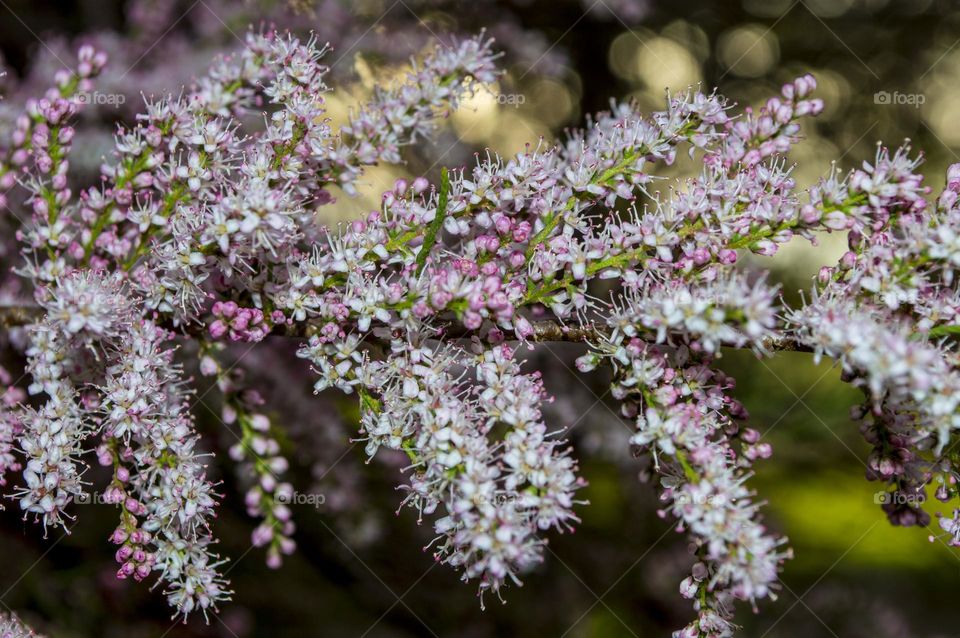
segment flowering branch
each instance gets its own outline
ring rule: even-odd
[[[799,194],[784,156],[799,138],[800,119],[821,112],[812,76],[799,77],[758,108],[736,113],[721,97],[692,90],[667,97],[664,110],[642,115],[632,103],[616,103],[556,144],[541,143],[507,159],[489,153],[470,168],[441,171],[441,182],[398,180],[371,214],[331,230],[317,221],[335,185],[350,193],[366,165],[400,162],[402,149],[433,131],[436,120],[497,75],[491,43],[481,37],[434,49],[395,87],[380,89],[335,132],[324,115],[325,46],[272,31],[248,35],[244,52],[221,60],[183,96],[149,103],[134,127],[122,128],[100,184],[73,193],[67,181],[70,122],[81,106],[72,93],[93,80],[106,61],[92,49],[81,50],[77,73],[59,78],[56,92],[32,105],[1,157],[0,181],[19,181],[32,217],[17,233],[24,259],[17,269],[34,300],[0,310],[5,326],[23,325],[32,400],[15,391],[0,420],[0,470],[23,471],[15,493],[26,515],[48,525],[66,525],[70,500],[85,493],[86,449],[113,472],[106,493],[121,515],[114,535],[120,578],[158,576],[177,615],[209,610],[230,596],[210,526],[217,500],[186,399],[190,391],[169,342],[177,335],[199,341],[201,372],[217,375],[226,424],[240,427],[240,442],[230,450],[245,482],[247,511],[259,521],[251,536],[274,568],[294,549],[291,514],[281,501],[293,488],[280,478],[289,466],[259,394],[217,360],[223,342],[260,342],[270,335],[300,337],[296,352],[317,373],[316,392],[334,388],[358,398],[361,437],[371,458],[385,447],[406,455],[403,503],[432,521],[434,557],[496,597],[542,559],[547,532],[572,532],[583,484],[572,450],[542,418],[548,394],[537,371],[525,371],[512,343],[583,342],[582,372],[606,365],[613,371],[612,392],[635,431],[630,443],[652,461],[666,515],[688,534],[697,557],[679,592],[693,601],[696,619],[674,636],[714,638],[733,635],[734,601],[774,598],[780,567],[791,554],[784,538],[763,526],[758,499],[747,485],[753,462],[771,455],[732,393],[735,383],[713,365],[724,347],[750,348],[760,357],[777,350],[806,351],[840,360],[847,379],[867,392],[862,431],[873,446],[870,477],[888,483],[897,497],[884,507],[894,524],[926,524],[920,503],[928,484],[945,500],[957,495],[959,454],[951,443],[960,424],[960,357],[950,336],[960,324],[960,297],[954,272],[960,264],[960,167],[951,167],[947,186],[933,208],[909,150],[878,150],[876,159],[844,177],[834,170],[814,188]],[[767,278],[736,268],[743,251],[770,256],[796,235],[813,241],[821,232],[846,232],[851,249],[835,267],[824,267],[803,307],[784,310]],[[656,173],[685,150],[699,164],[699,173],[661,194]],[[939,520],[952,543],[960,545],[960,510]],[[247,131],[245,117],[260,110],[264,127]]]

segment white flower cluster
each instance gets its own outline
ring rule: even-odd
[[[801,342],[813,348],[817,357],[825,355],[841,362],[848,380],[865,391],[868,402],[854,414],[864,420],[863,433],[874,448],[869,460],[870,477],[890,484],[895,492],[882,506],[894,524],[926,526],[929,516],[920,506],[925,499],[925,487],[935,473],[937,480],[953,485],[956,470],[950,460],[944,458],[944,451],[960,424],[960,375],[956,354],[919,333],[902,319],[889,317],[887,308],[862,304],[856,297],[834,290],[828,290],[813,297],[805,307],[789,313],[788,318]],[[960,529],[950,519],[941,519],[954,544],[960,544]]]
[[[674,345],[678,342],[688,344],[693,349],[711,353],[717,352],[721,345],[740,347],[750,345],[757,349],[764,349],[764,339],[773,336],[776,320],[775,291],[760,280],[751,285],[743,274],[731,274],[699,285],[680,280],[670,280],[663,284],[653,284],[645,288],[636,287],[627,289],[620,299],[616,300],[607,320],[609,326],[629,337],[650,334],[655,342]]]
[[[179,367],[173,361],[173,351],[164,345],[171,335],[142,317],[142,308],[118,277],[85,271],[63,277],[59,284],[39,290],[38,297],[47,314],[43,321],[31,327],[30,368],[34,381],[30,392],[46,394],[46,401],[39,410],[23,407],[21,446],[27,459],[23,474],[25,485],[19,489],[21,507],[48,525],[66,526],[66,508],[73,500],[84,496],[85,445],[94,434],[101,437],[96,454],[103,465],[113,465],[114,477],[104,497],[121,508],[121,522],[111,538],[118,546],[119,576],[143,579],[155,570],[166,583],[170,602],[184,615],[196,608],[204,611],[229,595],[217,570],[217,556],[210,554],[210,520],[214,515],[215,496],[202,455],[195,449],[197,441]]]
[[[960,360],[954,342],[944,338],[959,331],[960,297],[955,271],[960,261],[956,228],[959,220],[960,165],[951,166],[935,207],[926,200],[921,175],[914,172],[920,160],[910,158],[908,147],[892,154],[880,148],[875,162],[855,171],[844,181],[826,180],[814,193],[824,201],[853,203],[855,213],[847,224],[850,249],[836,266],[822,268],[817,287],[805,306],[787,313],[787,324],[798,341],[820,355],[841,361],[846,379],[866,393],[865,404],[853,411],[862,421],[862,432],[873,448],[868,463],[868,478],[886,483],[892,491],[881,505],[893,524],[927,526],[931,518],[923,507],[927,485],[936,485],[936,498],[947,503],[957,494],[960,461],[951,442],[960,424]],[[955,510],[950,518],[937,514],[951,544],[960,545],[960,510]]]
[[[572,510],[575,492],[583,483],[576,475],[577,466],[555,432],[549,432],[541,417],[540,405],[546,396],[538,373],[523,375],[511,349],[503,344],[474,357],[450,348],[434,349],[396,341],[384,360],[370,360],[356,373],[361,393],[361,423],[371,457],[381,447],[407,452],[412,470],[404,503],[424,514],[443,513],[434,524],[437,559],[463,570],[464,581],[478,579],[481,593],[487,590],[497,593],[508,580],[520,584],[519,575],[542,560],[543,532],[549,529],[568,530],[577,518]],[[313,358],[319,369],[335,372],[336,367],[316,362],[317,350],[306,349],[301,355]],[[470,366],[476,369],[475,383],[463,377]]]
[[[630,441],[652,457],[654,470],[660,475],[666,509],[692,537],[697,561],[690,576],[681,583],[681,594],[694,600],[699,619],[674,634],[676,638],[723,638],[733,635],[732,601],[773,598],[780,565],[791,553],[781,547],[786,541],[768,533],[759,520],[758,507],[745,483],[752,460],[769,457],[771,450],[755,430],[741,428],[735,421],[747,417],[744,408],[728,395],[735,382],[709,365],[721,345],[750,345],[761,351],[775,324],[774,291],[759,282],[751,287],[742,277],[697,284],[681,284],[666,290],[659,286],[629,291],[606,320],[611,332],[605,341],[594,344],[595,350],[577,360],[581,371],[591,370],[606,359],[616,370],[612,395],[623,402],[623,415],[635,419],[636,432]],[[671,345],[653,346],[650,341]]]
[[[960,427],[960,374],[950,362],[950,353],[925,339],[918,339],[913,329],[906,325],[898,325],[864,307],[860,307],[855,299],[830,291],[813,298],[808,305],[789,314],[789,320],[795,327],[799,339],[814,348],[817,356],[826,355],[842,362],[846,371],[855,377],[854,384],[863,386],[877,406],[882,402],[895,411],[914,413],[919,417],[915,427],[919,432],[936,440],[935,449],[939,452],[949,441],[951,432]]]
[[[25,484],[19,491],[21,508],[41,520],[44,526],[66,526],[63,512],[72,499],[85,495],[80,476],[84,466],[79,459],[84,441],[93,432],[93,425],[87,421],[76,379],[86,367],[86,361],[101,342],[116,339],[121,329],[116,320],[129,319],[130,314],[121,312],[129,304],[120,291],[120,278],[106,278],[90,273],[79,273],[65,279],[59,287],[42,289],[40,302],[48,313],[44,321],[29,327],[28,369],[33,379],[28,391],[32,394],[44,393],[48,399],[39,409],[26,406],[21,417],[23,430],[20,445],[27,460],[23,475]]]
[[[473,93],[478,86],[494,82],[499,74],[492,62],[497,56],[491,55],[489,39],[473,38],[449,47],[438,47],[420,63],[414,62],[414,67],[400,87],[377,87],[371,100],[353,113],[334,144],[316,145],[314,150],[319,160],[331,173],[335,174],[348,193],[355,192],[354,182],[360,173],[359,166],[380,161],[399,163],[401,148],[428,136],[436,127],[436,117],[457,108],[462,98]]]

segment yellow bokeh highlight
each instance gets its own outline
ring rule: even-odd
[[[452,114],[451,121],[458,137],[467,142],[476,143],[487,139],[493,134],[497,127],[500,113],[500,106],[497,101],[498,89],[495,85],[488,90],[481,90],[463,101],[457,111]]]
[[[545,124],[551,127],[561,126],[569,121],[574,109],[574,96],[566,85],[554,79],[544,78],[534,82],[529,90],[525,92],[526,101],[524,107],[536,114],[537,118]]]
[[[635,30],[623,33],[616,38],[611,45],[608,54],[608,62],[613,73],[622,79],[641,84],[652,93],[661,95],[665,88],[677,89],[698,83],[701,79],[700,63],[687,47],[671,37],[656,36],[647,31]]]
[[[665,88],[680,89],[699,83],[701,79],[700,65],[691,53],[680,44],[672,39],[664,37],[656,37],[641,43],[637,49],[634,65],[637,77],[651,91],[660,94]]]
[[[960,51],[948,49],[948,53],[938,60],[928,73],[921,78],[919,95],[923,96],[923,103],[920,110],[923,120],[940,141],[949,146],[960,146],[960,129],[957,125],[956,106],[960,101]]]
[[[737,76],[748,78],[760,77],[771,71],[779,61],[780,52],[778,39],[771,29],[758,24],[747,24],[729,30],[719,37],[717,54],[719,61],[731,73]]]

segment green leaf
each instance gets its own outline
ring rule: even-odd
[[[416,262],[417,266],[416,273],[419,277],[425,267],[427,259],[432,248],[436,242],[439,231],[442,226],[445,219],[449,192],[449,176],[447,168],[441,169],[441,180],[438,204],[435,217],[428,226],[421,249],[417,256]]]
[[[930,330],[929,335],[932,337],[936,337],[960,334],[960,325],[945,325],[941,326],[938,326]]]
[[[378,400],[365,389],[361,388],[358,393],[360,400],[360,407],[361,411],[366,410],[374,413],[375,414],[379,414],[381,406],[380,401]]]

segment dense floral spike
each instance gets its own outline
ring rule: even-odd
[[[347,192],[355,192],[354,184],[359,173],[358,159],[361,164],[373,164],[379,161],[399,162],[402,147],[430,134],[436,128],[435,115],[457,108],[461,97],[474,93],[476,83],[492,83],[499,74],[493,64],[495,56],[491,55],[490,41],[478,38],[467,40],[451,48],[438,48],[420,63],[415,63],[404,84],[394,88],[377,88],[371,101],[352,113],[348,124],[344,126],[334,145],[319,143],[311,148],[313,161],[318,162],[327,175],[335,175]],[[462,84],[465,77],[470,84]]]
[[[759,282],[751,286],[742,276],[731,275],[695,286],[675,279],[664,285],[652,285],[641,291],[635,288],[626,290],[621,300],[616,301],[608,319],[609,326],[628,337],[635,337],[647,332],[653,333],[650,338],[658,343],[674,343],[678,336],[694,350],[715,354],[721,345],[740,347],[749,345],[759,350],[763,348],[764,339],[772,337],[776,311],[774,299],[775,291]]]
[[[942,338],[957,331],[960,298],[954,273],[957,262],[957,195],[960,190],[960,164],[949,168],[946,186],[933,210],[923,196],[927,191],[915,170],[919,160],[910,159],[906,148],[891,155],[881,147],[875,163],[854,172],[845,180],[828,179],[814,194],[826,201],[853,203],[849,237],[850,249],[835,268],[825,267],[820,274],[818,287],[805,307],[788,312],[787,320],[798,340],[822,355],[839,360],[849,381],[864,390],[867,402],[853,411],[861,419],[864,436],[874,448],[868,463],[868,478],[886,483],[891,490],[879,500],[893,524],[927,526],[931,517],[921,508],[927,497],[926,485],[935,485],[937,498],[946,501],[957,493],[957,456],[952,447],[953,432],[960,427],[960,361],[955,346]],[[951,544],[960,544],[957,511],[949,517],[938,516]]]
[[[235,440],[230,447],[230,457],[238,463],[238,473],[248,488],[244,499],[249,516],[264,520],[251,533],[252,543],[258,547],[267,546],[267,565],[277,569],[282,563],[282,556],[291,554],[296,547],[292,537],[295,527],[289,505],[295,492],[293,486],[280,478],[290,464],[280,453],[280,446],[276,436],[276,427],[261,409],[265,402],[264,397],[245,383],[242,370],[236,366],[226,368],[221,365],[213,348],[201,359],[200,368],[203,374],[216,376],[217,384],[224,397],[222,420],[228,428],[239,427],[239,434],[229,430]]]
[[[171,334],[142,317],[143,309],[125,288],[119,275],[105,276],[90,270],[62,276],[57,286],[37,289],[38,298],[46,313],[43,321],[30,327],[29,369],[34,380],[29,390],[48,396],[41,409],[23,408],[20,445],[27,462],[23,473],[24,485],[17,490],[22,509],[47,525],[67,526],[68,506],[74,499],[85,498],[83,453],[86,440],[95,434],[102,437],[96,452],[101,464],[114,467],[113,480],[104,493],[104,500],[121,508],[121,522],[110,539],[117,544],[118,577],[141,580],[158,570],[171,602],[184,617],[195,608],[205,612],[230,595],[215,568],[220,564],[208,548],[213,542],[210,527],[215,500],[202,455],[196,449],[197,438],[186,402],[180,368],[172,361],[173,351],[164,347]]]
[[[774,598],[779,566],[791,553],[781,547],[786,541],[769,534],[759,522],[753,495],[744,485],[752,460],[771,456],[770,445],[758,442],[759,434],[735,423],[747,415],[742,406],[728,395],[734,381],[710,367],[711,357],[721,345],[750,346],[760,350],[775,327],[773,291],[735,279],[705,284],[695,291],[681,285],[675,290],[652,289],[643,300],[632,290],[608,319],[610,338],[594,344],[595,351],[578,359],[578,367],[586,372],[607,361],[616,370],[612,396],[623,402],[623,415],[636,420],[636,433],[630,441],[652,457],[652,466],[660,478],[666,510],[678,520],[678,530],[690,532],[698,561],[689,577],[681,583],[681,595],[694,600],[700,618],[675,636],[679,638],[732,636],[732,601]],[[647,342],[687,344],[678,348],[654,347]]]
[[[77,189],[68,178],[71,122],[106,59],[84,47],[75,72],[60,74],[45,99],[30,104],[1,157],[0,186],[23,184],[32,217],[17,233],[25,258],[18,271],[39,308],[23,333],[31,399],[7,374],[0,426],[0,472],[22,471],[15,493],[28,517],[67,528],[71,501],[87,492],[85,452],[92,447],[112,475],[104,495],[122,511],[113,540],[121,578],[159,575],[178,614],[208,610],[228,596],[210,527],[217,498],[186,400],[191,396],[170,339],[197,337],[201,372],[217,376],[227,425],[241,428],[231,452],[247,482],[246,509],[259,521],[251,536],[273,567],[294,548],[280,431],[244,374],[218,362],[226,342],[262,342],[271,334],[302,338],[296,353],[317,371],[316,392],[337,389],[359,400],[361,437],[371,458],[388,449],[407,456],[404,504],[433,519],[435,557],[496,595],[542,560],[547,532],[571,530],[579,515],[577,461],[541,412],[548,393],[537,371],[523,372],[516,347],[551,338],[589,342],[590,352],[577,361],[584,372],[606,364],[614,370],[613,394],[634,427],[632,439],[659,477],[664,509],[690,537],[696,558],[679,592],[694,601],[697,617],[678,638],[723,638],[733,633],[733,602],[772,599],[781,563],[791,555],[780,536],[763,528],[754,494],[745,484],[753,461],[772,455],[731,393],[735,382],[713,367],[723,347],[749,347],[762,357],[788,345],[835,358],[868,399],[854,411],[873,450],[867,475],[893,488],[883,507],[896,525],[928,524],[921,505],[929,484],[945,502],[957,495],[959,454],[952,444],[960,419],[958,252],[960,166],[951,167],[946,188],[933,206],[909,150],[878,149],[876,159],[843,177],[835,170],[806,194],[798,193],[784,156],[799,137],[799,118],[820,113],[813,77],[797,78],[759,108],[737,115],[721,97],[692,90],[668,96],[664,110],[643,116],[632,103],[616,103],[556,144],[542,142],[506,159],[488,152],[474,166],[394,183],[378,209],[335,230],[320,226],[316,212],[333,201],[330,188],[354,189],[365,166],[400,161],[402,148],[433,132],[436,120],[497,75],[490,41],[480,37],[433,49],[396,87],[379,90],[336,131],[324,117],[326,47],[278,31],[248,35],[243,52],[221,59],[181,97],[152,101],[133,126],[118,130],[114,157],[102,167],[100,185]],[[736,267],[743,250],[770,256],[791,238],[846,231],[850,249],[835,267],[824,267],[806,305],[777,314],[776,288]],[[658,192],[658,174],[684,150],[701,166],[693,176]],[[938,517],[943,536],[960,545],[960,511]],[[249,116],[264,110],[262,128],[248,129]]]
[[[474,357],[453,348],[437,350],[394,341],[389,359],[369,362],[361,369],[336,363],[353,360],[315,338],[301,353],[319,368],[352,380],[361,395],[361,421],[368,455],[373,456],[380,447],[405,451],[409,456],[411,474],[404,503],[428,515],[440,510],[443,516],[435,522],[435,558],[463,570],[463,580],[479,580],[480,593],[491,589],[496,595],[506,582],[520,583],[519,575],[542,560],[544,540],[539,537],[546,529],[572,530],[574,493],[583,483],[576,475],[577,465],[559,439],[541,422],[539,405],[545,398],[539,374],[523,375],[511,349],[503,344]],[[469,383],[453,370],[466,365],[476,369],[476,383]]]

